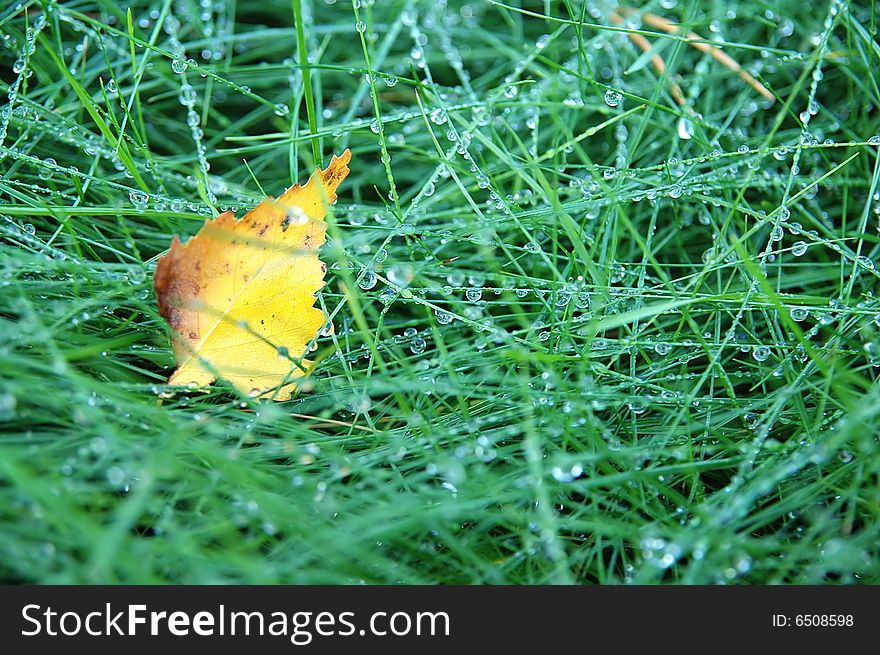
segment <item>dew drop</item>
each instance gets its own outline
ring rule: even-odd
[[[287,225],[297,225],[299,226],[304,225],[309,221],[308,217],[300,207],[296,206],[292,206],[287,209],[285,216],[285,221]]]
[[[444,110],[440,108],[435,108],[437,109],[432,110],[429,116],[432,123],[437,125],[441,125],[445,124],[448,120],[448,116]]]
[[[694,134],[694,129],[693,124],[687,117],[681,117],[678,122],[677,131],[679,138],[683,140],[690,140]]]
[[[387,273],[388,281],[399,287],[406,287],[412,282],[415,273],[412,265],[407,263],[400,264],[396,264],[390,267]]]
[[[361,277],[358,283],[359,287],[364,290],[369,290],[375,287],[377,283],[377,276],[373,271],[367,270]]]
[[[54,168],[58,165],[54,158],[49,157],[44,160],[46,166],[41,168],[38,174],[40,178],[45,180],[51,178],[54,172]]]
[[[622,93],[612,89],[607,89],[604,94],[604,100],[605,104],[612,108],[617,107],[620,103],[622,99]]]
[[[436,319],[438,323],[443,324],[449,324],[453,320],[453,316],[449,313],[441,310],[436,311]]]
[[[765,346],[756,346],[752,352],[752,357],[757,361],[762,362],[767,360],[770,355],[770,351],[769,347]]]
[[[147,205],[149,201],[149,195],[139,190],[134,190],[129,193],[129,199],[133,206],[137,209],[144,209]]]

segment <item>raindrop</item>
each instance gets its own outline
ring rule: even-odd
[[[791,318],[797,322],[801,322],[809,316],[809,311],[805,308],[797,307],[793,307],[790,311]]]
[[[784,230],[781,226],[777,225],[771,230],[770,237],[773,242],[777,242],[781,241],[784,237]]]
[[[143,209],[147,206],[149,199],[149,195],[140,190],[134,190],[129,193],[129,198],[133,206],[137,209]]]
[[[414,354],[421,354],[425,351],[426,345],[426,341],[420,337],[416,337],[410,345],[410,351]]]
[[[752,357],[757,361],[761,362],[765,361],[769,358],[770,354],[770,348],[766,346],[756,346],[752,352]]]
[[[369,290],[375,287],[377,283],[377,276],[373,271],[367,270],[361,277],[358,285],[361,289],[365,290]]]
[[[474,287],[467,289],[466,294],[467,299],[472,302],[478,302],[482,297],[482,289],[477,287]]]
[[[604,102],[610,107],[617,107],[620,103],[623,97],[621,93],[612,89],[605,90],[604,98]]]
[[[146,278],[146,273],[142,266],[131,266],[128,271],[128,279],[131,284],[136,285],[140,284],[144,282]]]
[[[178,99],[180,103],[186,106],[194,106],[196,99],[196,93],[193,87],[188,84],[183,84],[180,89],[178,95]]]
[[[692,138],[694,134],[694,128],[692,122],[687,118],[681,117],[678,122],[677,130],[679,138],[684,140],[688,140]]]
[[[172,71],[176,74],[181,74],[185,72],[188,68],[188,64],[185,60],[181,59],[174,59],[171,64]]]
[[[300,207],[296,206],[292,206],[287,209],[285,217],[285,221],[282,225],[283,227],[287,225],[304,225],[309,221],[308,217]]]
[[[437,125],[442,125],[446,123],[448,119],[446,112],[442,108],[437,108],[432,110],[430,114],[430,118],[431,122]]]
[[[803,241],[796,241],[792,246],[791,250],[794,255],[799,257],[803,255],[807,252],[808,248],[808,244]]]
[[[412,265],[407,263],[402,264],[396,264],[390,267],[387,273],[388,280],[393,284],[399,287],[407,287],[414,278],[414,269]]]
[[[125,477],[125,472],[120,467],[114,466],[106,470],[106,478],[109,483],[115,487],[119,487],[123,484]]]
[[[49,157],[44,160],[46,167],[40,169],[39,174],[40,179],[44,179],[45,180],[51,178],[53,174],[53,170],[57,165],[57,161],[53,158]]]

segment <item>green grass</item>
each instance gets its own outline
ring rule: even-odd
[[[611,3],[429,0],[212,2],[205,10],[195,0],[136,2],[30,0],[0,12],[3,106],[0,118],[0,575],[5,581],[113,583],[880,583],[880,240],[880,114],[878,14],[871,2],[826,3],[687,0],[644,3],[644,7],[718,42],[777,96],[774,105],[684,38],[610,20]],[[174,359],[151,285],[155,263],[174,235],[194,235],[206,217],[232,207],[240,216],[266,193],[275,195],[348,146],[355,154],[321,254],[330,271],[318,304],[332,317],[335,333],[317,338],[316,367],[304,392],[285,404],[242,397],[222,382],[204,392],[164,394]],[[644,33],[668,66],[662,78],[626,35]],[[682,109],[670,93],[672,75],[689,103]]]

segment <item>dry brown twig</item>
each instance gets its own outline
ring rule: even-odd
[[[689,46],[707,53],[723,65],[738,74],[741,79],[771,103],[775,101],[775,97],[767,88],[741,67],[739,63],[727,54],[719,47],[709,43],[697,33],[692,31],[685,31],[684,35]],[[639,14],[643,22],[647,24],[670,34],[678,34],[682,31],[680,25],[670,20],[649,12],[641,13],[636,9],[620,6],[620,10],[630,15]],[[650,41],[641,34],[633,33],[627,33],[628,38],[644,52],[648,52],[652,46]],[[679,85],[674,81],[670,79],[670,93],[680,106],[686,106],[686,99]],[[665,62],[659,54],[651,56],[651,63],[661,76],[666,72]],[[612,22],[619,25],[624,23],[624,19],[617,11],[613,11],[610,16]]]

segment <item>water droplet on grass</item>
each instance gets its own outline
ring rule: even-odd
[[[128,279],[130,283],[136,285],[140,284],[144,282],[146,278],[146,273],[144,269],[140,266],[131,266],[128,270]]]
[[[429,116],[432,123],[438,125],[442,125],[446,123],[448,119],[446,112],[442,108],[437,108],[432,110]]]
[[[149,195],[142,191],[136,190],[130,191],[129,197],[131,204],[137,209],[145,209],[149,201]]]
[[[54,172],[54,168],[58,165],[54,158],[49,157],[44,160],[46,167],[41,167],[38,174],[40,179],[46,180],[51,178]]]
[[[377,283],[377,278],[376,274],[372,271],[365,271],[358,284],[359,287],[364,290],[369,290],[375,287]]]
[[[752,356],[756,361],[761,362],[766,361],[770,355],[770,351],[769,347],[765,346],[756,346],[752,352]]]
[[[194,105],[196,100],[196,93],[193,87],[188,84],[183,84],[178,93],[178,100],[182,105],[190,107]]]
[[[677,131],[679,138],[685,140],[690,140],[694,134],[694,128],[692,122],[688,118],[682,117],[678,120]]]
[[[390,267],[387,273],[388,280],[393,284],[400,287],[407,287],[414,278],[414,269],[412,265],[407,263],[403,263],[401,264],[396,264]]]
[[[608,106],[613,108],[618,106],[623,98],[622,93],[612,89],[605,90],[604,97],[603,96],[604,101]]]
[[[436,311],[436,319],[438,323],[443,324],[449,324],[453,320],[453,316],[447,312],[440,310]]]
[[[180,59],[173,59],[171,65],[171,70],[176,74],[180,74],[184,73],[187,69],[188,65],[187,61]]]

